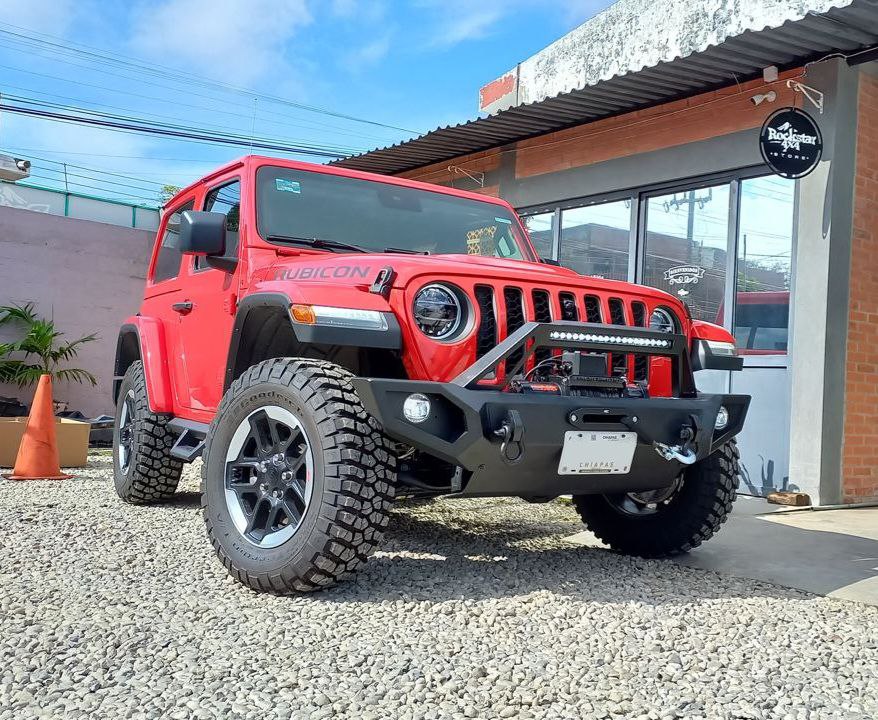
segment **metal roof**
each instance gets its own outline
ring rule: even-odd
[[[758,31],[747,31],[695,53],[611,78],[537,102],[516,106],[489,116],[452,126],[440,127],[419,137],[401,143],[334,161],[329,164],[378,173],[394,174],[576,125],[697,94],[761,76],[764,67],[776,64],[781,70],[800,66],[835,52],[847,54],[878,46],[878,0],[851,0],[847,6],[833,8],[824,13],[809,13],[800,19]]]

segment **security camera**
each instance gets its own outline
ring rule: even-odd
[[[18,169],[24,172],[30,171],[31,163],[29,160],[15,159],[15,163]]]
[[[776,100],[777,96],[776,92],[773,90],[771,90],[766,93],[762,94],[757,94],[750,97],[750,102],[755,106],[757,106],[764,102],[772,103]]]

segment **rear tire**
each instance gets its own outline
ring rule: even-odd
[[[114,482],[116,492],[123,501],[134,504],[146,504],[166,501],[175,494],[181,475],[183,462],[169,455],[177,436],[167,428],[168,417],[150,412],[148,404],[145,380],[142,363],[137,361],[130,365],[121,384],[117,403],[113,436]]]
[[[739,454],[735,441],[731,440],[708,457],[686,469],[679,487],[667,497],[638,493],[612,495],[574,496],[574,504],[584,523],[596,536],[615,550],[628,554],[651,558],[671,556],[687,552],[713,536],[725,521],[732,508],[739,482]],[[642,502],[654,498],[662,498],[657,502]]]
[[[219,559],[235,579],[255,590],[282,593],[314,591],[329,586],[364,563],[378,545],[394,496],[396,457],[378,422],[366,413],[350,382],[351,373],[327,361],[275,358],[251,367],[232,385],[223,398],[207,438],[202,471],[202,506],[208,534]]]

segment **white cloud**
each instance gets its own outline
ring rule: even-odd
[[[430,27],[431,39],[427,42],[428,47],[446,49],[465,42],[479,40],[495,33],[506,18],[529,7],[545,10],[547,15],[561,16],[565,24],[576,26],[611,4],[612,0],[480,0],[476,2],[469,0],[421,0],[420,5],[433,18]]]
[[[265,79],[283,75],[288,69],[284,56],[285,46],[300,28],[312,21],[305,0],[163,0],[158,4],[141,5],[133,17],[131,46],[135,53],[163,64],[205,75],[234,84],[250,87]]]
[[[72,24],[77,8],[75,0],[1,0],[0,5],[0,22],[31,30],[53,35],[64,35]]]
[[[375,65],[385,58],[391,48],[392,33],[389,31],[383,35],[360,47],[356,48],[345,55],[342,62],[343,66],[352,72],[358,72]]]
[[[465,0],[446,1],[445,2],[429,3],[440,16],[433,30],[433,37],[429,44],[433,47],[451,47],[460,43],[485,37],[491,33],[495,25],[508,12],[508,4],[495,0],[486,0],[476,3]]]

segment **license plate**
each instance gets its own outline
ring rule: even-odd
[[[636,445],[636,434],[631,432],[581,431],[566,431],[558,471],[558,475],[621,474],[629,473]]]

